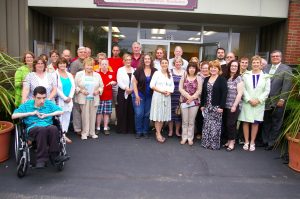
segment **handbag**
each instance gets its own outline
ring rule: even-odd
[[[182,115],[181,114],[181,106],[180,108],[181,103],[179,102],[175,109],[175,114],[178,116]]]
[[[178,104],[175,109],[175,114],[178,116],[182,115],[181,114],[181,106],[182,100],[182,96],[180,96]]]

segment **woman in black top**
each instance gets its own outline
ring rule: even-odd
[[[133,80],[133,87],[134,93],[132,97],[133,104],[135,115],[135,119],[136,137],[138,140],[143,134],[145,138],[149,138],[148,132],[149,130],[149,126],[150,120],[149,120],[151,104],[153,90],[150,87],[150,82],[154,73],[156,70],[153,63],[152,57],[148,54],[145,54],[141,59],[140,65],[134,73]]]
[[[201,97],[201,110],[203,113],[204,120],[202,140],[202,145],[203,147],[215,150],[220,148],[220,141],[222,122],[222,116],[224,108],[225,108],[227,92],[227,81],[224,77],[220,76],[221,74],[221,67],[219,61],[216,60],[209,62],[209,66],[210,76],[205,78],[204,80]]]

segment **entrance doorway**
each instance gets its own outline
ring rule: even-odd
[[[196,57],[201,61],[211,60],[215,59],[216,54],[215,56],[216,49],[220,46],[220,42],[208,43],[204,43],[182,42],[176,42],[165,40],[150,40],[142,39],[144,40],[140,40],[140,42],[142,46],[142,51],[143,53],[147,53],[151,55],[155,58],[155,49],[158,47],[162,47],[166,52],[166,57],[169,59],[174,57],[174,50],[176,46],[181,46],[183,50],[183,54],[182,57],[188,61],[189,61],[191,57]]]

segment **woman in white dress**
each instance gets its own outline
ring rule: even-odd
[[[62,130],[67,143],[72,143],[72,141],[65,135],[68,131],[69,124],[70,122],[70,118],[73,106],[73,101],[72,99],[74,95],[75,91],[75,86],[74,79],[71,73],[67,72],[67,65],[68,61],[64,58],[62,58],[57,61],[58,68],[56,71],[58,85],[57,86],[57,91],[58,97],[57,104],[62,108],[64,112],[62,116],[61,114],[60,121],[62,126]]]
[[[150,83],[150,88],[154,91],[151,103],[150,116],[150,120],[154,121],[155,125],[156,133],[156,137],[157,141],[161,143],[165,142],[165,138],[161,135],[161,131],[163,124],[163,122],[172,120],[171,119],[171,98],[170,94],[173,93],[174,89],[174,83],[168,68],[169,63],[167,59],[162,59],[160,63],[161,65],[161,70],[155,72]]]

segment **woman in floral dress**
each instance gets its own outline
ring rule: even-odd
[[[219,61],[216,60],[209,62],[209,69],[211,76],[204,79],[203,87],[202,91],[201,100],[201,109],[203,113],[204,120],[202,140],[202,147],[215,150],[220,148],[220,141],[222,122],[222,115],[226,104],[227,88],[227,81],[224,77],[220,76],[221,72],[221,67]]]

